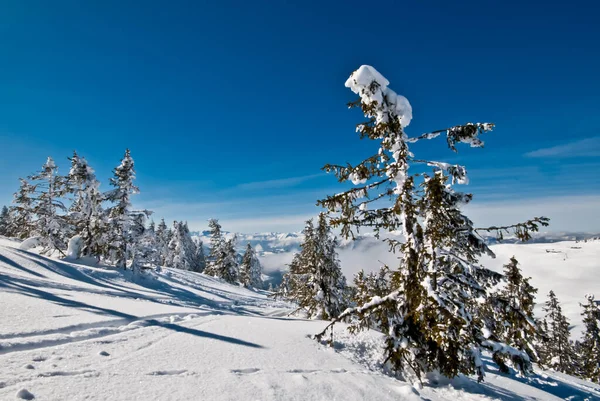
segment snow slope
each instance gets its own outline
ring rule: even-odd
[[[323,328],[325,322],[286,318],[291,306],[267,298],[265,294],[231,286],[203,275],[168,269],[138,277],[120,271],[96,268],[50,259],[14,248],[19,244],[0,238],[0,399],[71,400],[473,400],[517,400],[600,399],[600,389],[596,385],[558,374],[545,372],[527,378],[503,377],[489,366],[486,384],[477,384],[473,379],[462,377],[449,381],[433,377],[423,389],[416,390],[408,384],[388,376],[380,369],[381,355],[377,332],[368,332],[352,337],[340,326],[336,334],[334,348],[325,347],[307,337]]]

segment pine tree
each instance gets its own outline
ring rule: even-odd
[[[599,325],[600,315],[600,310],[594,296],[592,295],[586,295],[587,300],[587,304],[580,304],[583,308],[582,316],[585,329],[582,340],[578,349],[578,354],[581,359],[581,376],[596,383],[600,383],[600,329]]]
[[[131,211],[131,195],[139,193],[139,189],[134,185],[135,176],[134,163],[128,148],[121,162],[113,171],[114,175],[110,180],[110,183],[115,189],[105,194],[105,198],[109,201],[113,203],[107,210],[109,221],[109,255],[117,267],[125,268],[129,254],[130,248],[134,241],[131,229],[134,223]]]
[[[224,241],[223,235],[221,231],[221,225],[219,224],[217,219],[210,219],[208,224],[210,232],[210,239],[209,266],[210,269],[212,262],[216,260],[219,256],[221,252],[221,248],[223,247]]]
[[[204,252],[204,246],[202,241],[197,241],[196,244],[196,258],[197,272],[203,272],[206,268],[206,258]]]
[[[568,320],[562,312],[562,309],[554,292],[550,291],[548,295],[548,299],[543,308],[545,316],[542,322],[541,330],[543,337],[540,346],[540,361],[543,366],[547,366],[557,371],[569,374],[575,374],[574,367],[577,361],[572,345],[569,340],[570,333]]]
[[[66,248],[67,238],[71,237],[72,231],[63,215],[59,215],[59,212],[66,212],[66,208],[60,198],[65,192],[65,186],[64,177],[58,176],[58,169],[51,157],[48,157],[40,172],[31,176],[30,179],[38,182],[35,186],[35,193],[33,211],[37,217],[34,223],[34,233],[40,236],[43,246],[42,253],[49,253],[55,251],[59,251],[64,256],[63,252]]]
[[[317,202],[332,214],[331,222],[347,239],[362,227],[370,227],[378,237],[380,232],[402,230],[404,241],[387,239],[391,251],[401,253],[400,266],[390,272],[388,293],[383,296],[364,296],[356,307],[348,309],[315,337],[320,340],[336,321],[353,317],[352,329],[356,331],[371,326],[375,316],[386,316],[386,320],[377,323],[384,336],[386,363],[391,370],[421,380],[425,373],[437,370],[447,377],[476,373],[481,381],[484,375],[481,353],[482,348],[507,357],[524,373],[532,369],[528,354],[490,337],[485,322],[479,313],[478,299],[485,299],[489,290],[500,278],[498,274],[479,265],[478,260],[483,254],[494,255],[478,232],[495,231],[500,238],[502,232],[513,231],[520,240],[530,239],[530,231],[537,231],[539,225],[548,225],[548,219],[541,217],[515,225],[477,229],[460,208],[471,201],[472,195],[456,191],[454,186],[469,181],[463,166],[414,158],[408,146],[414,142],[432,139],[445,134],[448,146],[453,152],[460,141],[477,148],[483,145],[478,135],[492,130],[494,124],[470,123],[409,138],[404,131],[413,116],[409,101],[388,88],[389,82],[371,66],[361,66],[345,83],[360,98],[349,107],[360,107],[367,120],[356,127],[361,137],[381,141],[378,152],[357,165],[326,165],[323,170],[335,173],[340,182],[351,181],[356,187]],[[382,205],[385,199],[391,200],[388,206]]]
[[[196,246],[191,237],[186,223],[174,221],[173,230],[173,235],[169,245],[170,255],[172,255],[172,259],[171,266],[179,269],[193,271],[198,271],[197,256],[197,251]]]
[[[307,221],[304,231],[304,240],[301,246],[301,251],[295,255],[284,278],[284,285],[276,295],[297,302],[300,309],[304,310],[309,318],[329,319],[337,317],[345,307],[346,302],[344,298],[346,283],[341,271],[335,250],[337,242],[331,235],[331,230],[324,214],[320,214],[319,223],[315,231],[312,220]]]
[[[94,170],[90,167],[85,158],[79,157],[75,151],[73,155],[70,159],[71,163],[71,168],[67,177],[66,186],[69,193],[73,194],[74,198],[68,213],[68,219],[74,228],[75,234],[80,236],[83,242],[82,251],[82,256],[94,256],[99,258],[104,252],[106,248],[107,234],[107,226],[102,206],[103,196],[99,189],[100,184],[95,175]]]
[[[238,270],[237,255],[234,248],[235,238],[226,241],[221,230],[221,226],[216,219],[210,219],[209,224],[211,243],[209,258],[204,273],[208,275],[221,278],[230,283],[235,283],[238,279]]]
[[[247,247],[240,266],[240,276],[239,280],[242,285],[248,288],[263,288],[262,275],[262,268],[260,263],[252,246],[248,242]]]
[[[30,238],[33,234],[34,228],[34,202],[33,195],[35,191],[35,185],[31,185],[26,179],[20,179],[20,186],[18,191],[14,194],[13,205],[9,209],[12,236],[22,239]]]
[[[8,207],[4,206],[3,206],[0,212],[0,235],[3,236],[11,236],[10,234],[11,228],[10,217]]]
[[[169,249],[169,244],[172,238],[172,232],[167,226],[163,218],[158,225],[156,231],[157,251],[159,259],[158,264],[162,266],[167,266],[171,267],[168,261],[172,260]]]
[[[537,290],[529,284],[530,278],[524,278],[518,265],[518,261],[512,256],[508,264],[504,265],[504,274],[505,286],[498,292],[491,295],[487,300],[495,305],[492,309],[496,312],[490,317],[496,322],[501,322],[500,326],[495,324],[495,335],[504,343],[526,353],[533,362],[539,360],[534,343],[537,339],[539,331],[534,319],[533,312]],[[502,366],[501,356],[496,354],[495,359]]]

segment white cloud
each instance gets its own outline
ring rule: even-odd
[[[561,158],[584,157],[593,157],[600,156],[600,137],[594,137],[590,138],[579,140],[557,146],[538,149],[527,153],[524,156],[532,158]]]
[[[509,200],[468,205],[465,209],[466,214],[472,219],[477,226],[485,226],[517,223],[534,217],[545,216],[551,219],[549,227],[542,229],[546,231],[560,232],[564,231],[577,232],[600,232],[600,195],[588,195],[586,196],[564,196]]]
[[[294,177],[262,181],[243,183],[236,186],[236,189],[241,190],[259,190],[279,188],[286,188],[294,186],[306,181],[310,180],[315,178],[324,176],[324,174],[320,173],[316,174]]]

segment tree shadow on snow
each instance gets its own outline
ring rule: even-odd
[[[101,315],[105,315],[117,317],[125,320],[131,322],[139,320],[143,320],[151,326],[156,326],[177,332],[210,339],[227,342],[233,344],[256,348],[264,348],[263,346],[235,338],[208,332],[171,323],[162,322],[155,319],[146,319],[112,309],[88,304],[83,302],[65,298],[37,288],[34,288],[22,283],[20,278],[5,275],[0,273],[0,287],[13,292],[26,296],[45,300],[61,306],[78,309]]]

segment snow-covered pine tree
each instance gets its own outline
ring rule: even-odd
[[[322,319],[330,319],[335,318],[341,314],[348,304],[345,298],[346,286],[346,280],[341,270],[336,249],[338,245],[337,239],[331,234],[331,227],[328,221],[325,213],[320,213],[318,219],[316,234],[319,256],[314,278],[317,289],[316,298],[320,304],[320,314]]]
[[[284,277],[285,284],[275,296],[282,297],[298,303],[299,309],[304,310],[309,318],[316,318],[325,320],[337,317],[346,306],[345,294],[346,282],[339,265],[335,248],[337,244],[335,239],[331,235],[331,229],[324,214],[320,214],[318,225],[315,231],[312,220],[307,221],[304,231],[304,240],[301,246],[301,251],[295,255],[289,266],[289,270]]]
[[[221,225],[219,224],[217,219],[210,219],[208,223],[210,235],[210,248],[208,266],[209,270],[212,269],[212,262],[216,260],[219,256],[222,248],[225,242],[223,236],[221,229]]]
[[[380,141],[380,149],[358,165],[325,165],[324,170],[335,173],[340,182],[352,181],[354,188],[317,202],[335,216],[331,220],[333,226],[340,227],[343,235],[350,238],[361,227],[369,227],[378,235],[383,231],[402,230],[404,241],[387,240],[392,251],[401,251],[400,265],[390,273],[390,292],[384,296],[365,297],[363,303],[348,309],[315,337],[320,340],[336,321],[353,316],[355,331],[370,326],[374,315],[387,315],[387,321],[381,323],[379,328],[385,336],[385,361],[392,371],[421,380],[426,372],[437,371],[448,377],[476,373],[481,381],[484,373],[480,355],[482,347],[508,357],[524,372],[530,370],[530,360],[526,353],[489,338],[489,331],[478,313],[477,299],[485,298],[488,290],[499,278],[498,274],[478,265],[478,260],[483,254],[494,255],[478,232],[485,230],[500,233],[512,230],[521,241],[530,238],[530,232],[548,224],[548,218],[535,218],[524,223],[507,226],[476,229],[470,219],[462,213],[461,207],[472,200],[472,195],[455,191],[453,185],[467,183],[466,170],[463,166],[417,159],[408,147],[416,141],[432,139],[444,134],[450,149],[456,151],[457,143],[466,143],[474,147],[482,147],[479,135],[492,130],[493,123],[469,123],[410,138],[404,132],[412,117],[412,109],[407,99],[388,88],[389,83],[374,67],[363,65],[351,75],[345,85],[360,97],[349,107],[360,107],[367,120],[356,126],[361,137]],[[407,170],[416,164],[423,167],[411,175]],[[386,198],[390,200],[390,205],[382,205]],[[431,167],[433,171],[426,174],[426,167]]]
[[[72,235],[72,229],[69,225],[64,215],[59,214],[59,212],[65,212],[68,210],[60,199],[65,193],[65,178],[58,175],[58,169],[53,159],[49,156],[41,171],[29,177],[31,181],[36,181],[33,211],[37,217],[34,223],[34,234],[39,235],[43,248],[42,253],[49,253],[56,251],[64,255],[64,250],[66,250],[67,240]]]
[[[235,248],[236,236],[228,240],[225,239],[221,230],[221,226],[216,219],[210,219],[209,224],[211,244],[208,263],[204,273],[208,275],[221,278],[230,283],[234,283],[238,281],[239,275],[239,267],[237,254]]]
[[[240,267],[240,275],[239,280],[242,285],[248,288],[256,288],[263,289],[262,274],[262,267],[255,252],[250,243],[248,243]]]
[[[102,205],[104,199],[102,194],[99,189],[100,183],[96,178],[94,170],[90,167],[85,158],[80,157],[75,151],[70,159],[71,163],[71,168],[67,177],[66,182],[67,191],[73,195],[73,200],[68,212],[68,220],[74,228],[75,234],[80,236],[82,240],[82,256],[94,256],[99,258],[105,251],[107,244],[107,226]]]
[[[30,238],[33,234],[34,228],[34,204],[33,195],[35,191],[35,185],[30,184],[26,179],[20,179],[20,185],[19,189],[14,195],[13,200],[13,204],[9,209],[11,227],[10,231],[12,236],[22,239]]]
[[[600,316],[600,310],[594,296],[592,295],[586,295],[587,303],[581,305],[583,309],[582,313],[585,330],[581,341],[578,348],[580,359],[581,372],[580,373],[583,378],[590,380],[596,383],[600,383],[600,328],[599,324]]]
[[[0,235],[5,236],[10,236],[10,226],[11,228],[9,211],[7,206],[3,206],[0,212]]]
[[[169,244],[172,238],[173,234],[171,230],[167,226],[163,218],[162,218],[156,229],[157,252],[159,257],[158,265],[163,266],[170,266],[170,262],[172,259],[172,255],[170,255]]]
[[[540,343],[539,350],[540,361],[542,365],[563,373],[572,374],[576,373],[574,369],[577,359],[572,345],[569,339],[570,334],[568,321],[562,312],[560,304],[554,292],[551,290],[548,295],[548,299],[545,303],[543,309],[545,316],[542,322],[541,332],[543,337]]]
[[[110,178],[110,183],[115,189],[110,191],[105,194],[105,199],[113,204],[107,210],[109,229],[109,238],[108,257],[114,262],[117,267],[125,268],[128,257],[129,247],[133,244],[134,240],[131,230],[134,223],[131,211],[131,195],[139,193],[139,189],[133,183],[135,179],[134,161],[131,156],[129,148],[127,149],[121,163],[113,171],[114,177]]]
[[[204,252],[204,246],[202,241],[199,240],[195,243],[196,247],[196,258],[197,272],[203,272],[206,268],[206,258]]]
[[[508,264],[504,265],[504,278],[505,284],[502,289],[488,296],[488,302],[493,304],[491,308],[495,313],[490,316],[491,321],[486,322],[490,328],[494,326],[494,335],[501,341],[519,350],[526,352],[532,361],[539,361],[535,345],[539,335],[539,331],[534,319],[533,312],[537,290],[529,282],[530,278],[523,277],[517,261],[513,255]],[[495,355],[496,362],[502,366],[504,362],[501,355]]]
[[[179,269],[193,271],[198,271],[197,256],[197,252],[196,245],[191,238],[187,223],[175,221],[172,228],[173,235],[169,245],[170,255],[172,255],[172,259],[171,266]]]

